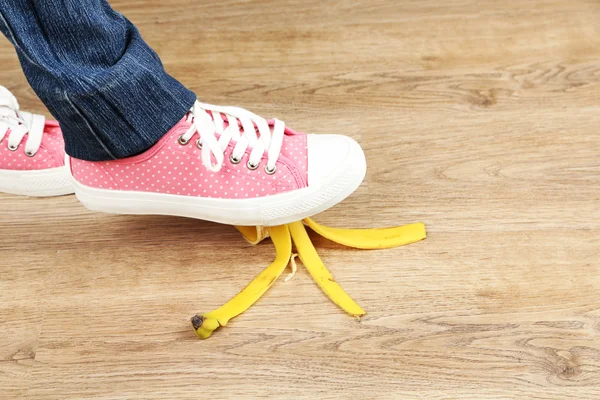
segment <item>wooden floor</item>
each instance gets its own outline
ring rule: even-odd
[[[367,227],[423,221],[428,225],[429,239],[403,248],[380,251],[354,251],[314,237],[318,250],[337,279],[369,313],[360,323],[348,317],[328,301],[303,269],[290,282],[279,281],[257,305],[206,341],[197,341],[188,321],[193,314],[220,306],[274,258],[271,243],[250,248],[232,227],[179,218],[114,216],[88,212],[72,197],[32,199],[0,194],[0,399],[213,399],[234,398],[329,399],[600,399],[600,2],[594,1],[354,0],[167,1],[115,0],[111,3],[135,22],[171,72],[209,103],[242,105],[266,116],[276,116],[303,131],[349,134],[364,146],[369,164],[368,178],[354,196],[315,219],[334,226]],[[25,109],[46,112],[24,79],[9,43],[2,39],[0,83],[14,89]]]

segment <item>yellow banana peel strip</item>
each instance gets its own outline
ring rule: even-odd
[[[269,229],[276,251],[276,258],[274,262],[266,268],[247,286],[234,297],[224,305],[216,310],[202,315],[197,315],[192,318],[192,324],[198,336],[203,339],[210,337],[213,332],[221,326],[226,326],[229,320],[239,315],[245,311],[264,295],[264,294],[284,271],[290,259],[292,250],[290,234],[286,225],[269,228]]]
[[[326,227],[317,223],[309,217],[303,220],[305,224],[318,234],[334,242],[350,247],[361,249],[383,249],[401,246],[413,243],[422,240],[426,238],[426,231],[424,223],[416,223],[408,225],[388,228],[370,229],[346,229]]]
[[[236,228],[249,243],[253,245],[257,245],[258,244],[270,236],[269,228],[261,226],[236,226]]]
[[[348,295],[334,279],[323,263],[316,251],[308,235],[302,222],[296,222],[288,225],[292,238],[298,252],[299,257],[313,278],[332,301],[349,314],[358,317],[365,315],[365,311]]]
[[[397,227],[378,229],[345,229],[326,227],[308,218],[301,221],[275,227],[236,227],[247,241],[255,245],[270,236],[275,246],[276,260],[264,270],[245,288],[223,306],[212,312],[197,315],[192,318],[192,324],[198,336],[203,339],[210,337],[214,331],[245,311],[263,296],[283,272],[292,259],[292,240],[299,257],[313,278],[332,301],[352,316],[359,317],[367,313],[350,297],[334,279],[321,260],[308,235],[303,223],[320,235],[339,244],[360,249],[382,249],[400,246],[416,242],[427,238],[424,224],[418,223]]]

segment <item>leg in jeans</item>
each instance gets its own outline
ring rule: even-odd
[[[123,16],[112,9],[106,0],[0,0],[0,29],[15,47],[26,77],[37,94],[60,123],[63,131],[67,154],[80,159],[94,161],[124,158],[144,151],[153,145],[187,113],[196,99],[195,95],[167,73],[155,52],[144,42],[135,26]]]

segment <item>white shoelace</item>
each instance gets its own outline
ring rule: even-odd
[[[19,106],[15,97],[5,88],[0,85],[0,143],[5,137],[10,130],[8,137],[8,148],[12,151],[16,151],[27,133],[28,137],[25,147],[25,153],[31,157],[35,155],[41,146],[43,133],[45,125],[45,116],[32,114],[27,112],[19,111]]]
[[[265,169],[270,175],[276,172],[276,163],[280,154],[284,138],[285,124],[281,121],[275,119],[272,131],[266,120],[244,109],[235,107],[222,107],[196,102],[188,115],[188,120],[193,123],[189,130],[178,139],[182,145],[188,144],[194,134],[198,133],[200,137],[196,143],[202,150],[201,154],[203,165],[208,169],[215,172],[221,171],[224,161],[224,151],[232,140],[236,143],[233,151],[230,157],[230,161],[235,164],[239,163],[247,149],[251,149],[250,155],[247,165],[249,169],[255,169],[259,166],[261,159],[266,152],[267,162]],[[226,129],[222,114],[224,114],[229,125]],[[243,132],[239,131],[241,125]],[[255,132],[257,128],[260,135]]]

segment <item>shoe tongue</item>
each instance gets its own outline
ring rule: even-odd
[[[16,99],[12,93],[6,88],[0,85],[0,116],[4,116],[17,117],[17,113],[19,109],[19,105]]]

